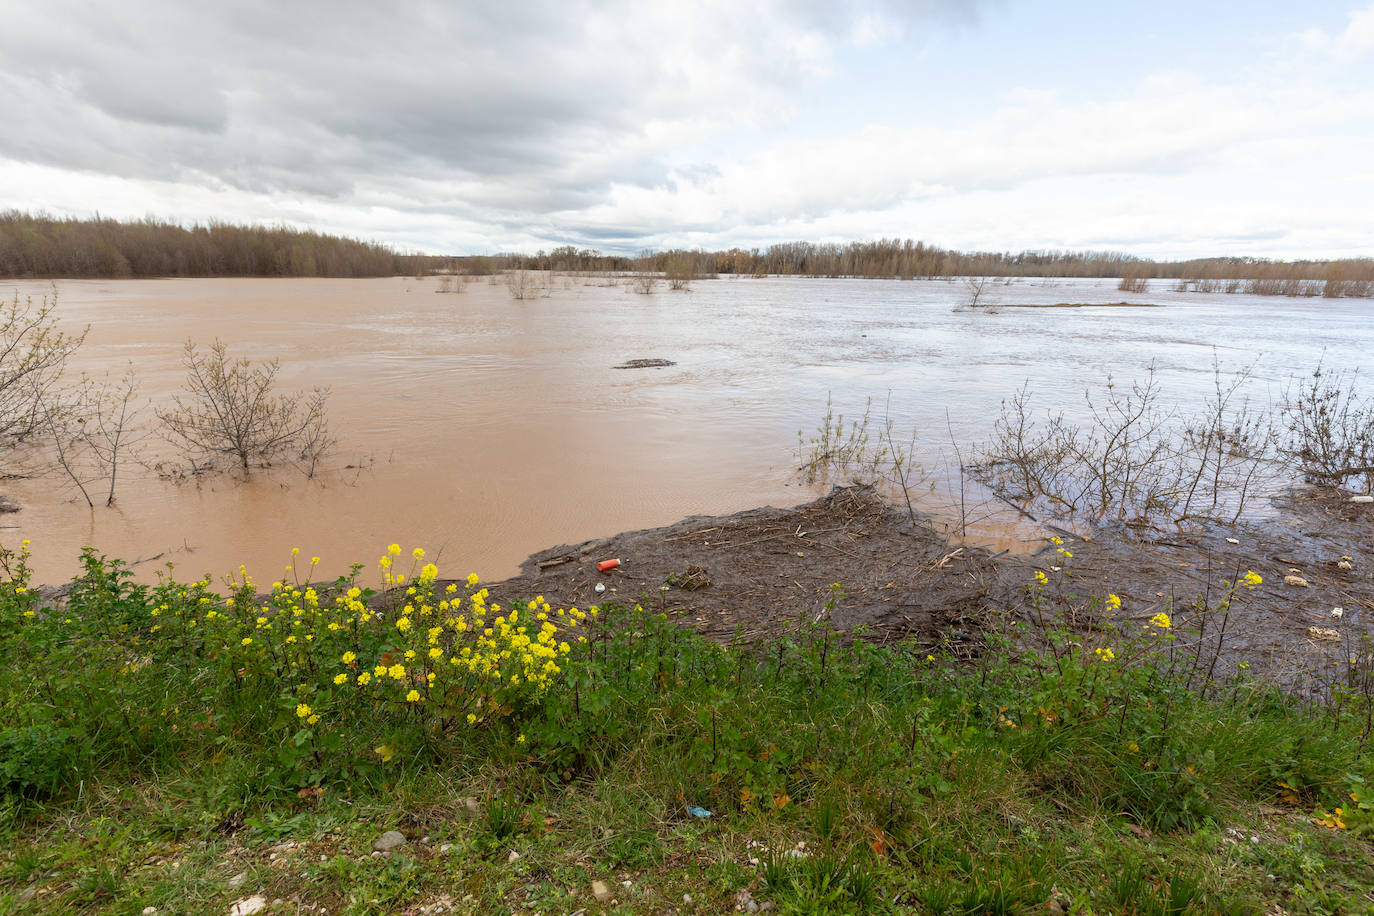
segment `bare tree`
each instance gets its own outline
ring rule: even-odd
[[[265,466],[278,457],[302,460],[312,476],[322,454],[334,443],[328,436],[325,409],[328,390],[317,388],[310,393],[273,394],[273,387],[279,366],[276,360],[255,364],[244,358],[230,360],[225,344],[216,340],[205,355],[189,340],[185,346],[183,362],[187,370],[186,397],[174,396],[174,409],[157,413],[172,440],[194,459],[199,458],[211,464],[223,456],[235,459],[246,477],[254,463]]]
[[[964,282],[965,288],[968,294],[965,304],[969,309],[975,309],[979,307],[980,300],[989,281],[989,278],[985,276],[969,277],[964,278]]]
[[[44,420],[53,445],[58,466],[74,483],[90,507],[95,505],[87,484],[107,481],[104,503],[113,506],[120,468],[146,435],[137,428],[136,419],[145,407],[136,402],[139,386],[135,369],[131,366],[117,382],[107,378],[100,383],[87,379],[63,401],[45,400],[42,404]]]
[[[538,281],[533,271],[523,270],[513,270],[506,273],[506,285],[513,299],[522,300],[537,298],[540,292]]]
[[[658,277],[654,272],[648,271],[642,271],[635,274],[631,282],[631,286],[635,293],[647,295],[652,293],[657,285],[658,281]]]
[[[54,313],[57,303],[56,287],[36,305],[31,297],[21,300],[17,292],[9,302],[0,302],[0,442],[11,443],[25,439],[45,424],[44,400],[52,398],[68,359],[83,343],[87,331],[72,335],[59,330]]]
[[[690,291],[690,284],[696,277],[696,267],[695,258],[690,252],[675,252],[667,258],[665,265],[665,274],[671,290]]]

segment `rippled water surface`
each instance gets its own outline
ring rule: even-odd
[[[372,559],[389,542],[426,546],[446,573],[505,577],[530,553],[548,545],[668,523],[687,515],[802,502],[813,494],[794,480],[798,430],[812,433],[831,395],[838,411],[857,413],[870,395],[904,428],[920,430],[919,456],[932,467],[946,464],[951,437],[964,445],[986,436],[1004,398],[1029,381],[1039,403],[1078,409],[1085,389],[1142,376],[1152,363],[1168,398],[1199,402],[1211,386],[1214,354],[1225,370],[1256,364],[1252,398],[1276,398],[1286,378],[1318,364],[1353,368],[1374,349],[1370,302],[1185,295],[1164,289],[1127,297],[1110,281],[1019,281],[983,295],[996,305],[1137,301],[1160,308],[1001,308],[994,314],[954,310],[968,296],[960,283],[773,278],[699,281],[691,291],[639,295],[601,278],[557,278],[548,297],[517,301],[501,286],[476,280],[461,294],[436,293],[436,280],[239,280],[61,281],[59,312],[65,325],[91,328],[74,368],[98,375],[135,363],[147,397],[162,407],[183,382],[182,343],[224,340],[235,355],[280,359],[283,388],[330,386],[330,421],[341,445],[317,482],[280,469],[242,482],[222,475],[176,486],[143,467],[129,467],[114,509],[89,510],[58,477],[9,482],[8,492],[24,509],[0,519],[6,545],[30,537],[41,582],[68,578],[85,543],[135,562],[144,578],[169,559],[181,575],[220,574],[244,562],[261,580],[276,577],[297,545],[331,574]],[[634,358],[665,358],[678,364],[664,369],[619,370],[612,367]],[[144,457],[149,464],[167,451],[152,439]],[[46,284],[23,283],[19,293],[43,294]],[[1005,536],[991,521],[985,538]]]

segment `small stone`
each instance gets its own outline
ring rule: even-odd
[[[733,899],[734,907],[737,912],[758,912],[758,904],[747,889],[742,889],[735,894]]]
[[[600,903],[605,903],[609,902],[612,896],[612,892],[609,886],[604,881],[596,880],[591,883],[591,892],[594,899]]]
[[[240,900],[233,903],[229,912],[229,916],[251,916],[264,910],[269,905],[264,895],[254,895]]]
[[[1352,503],[1374,503],[1374,495],[1359,495],[1353,496],[1348,500]]]
[[[156,907],[152,906],[147,906],[141,911],[143,916],[155,916],[158,911]]]
[[[1233,545],[1237,545],[1240,543],[1238,539],[1229,537],[1225,539],[1227,543]]]
[[[241,872],[231,877],[228,881],[228,887],[239,887],[247,880],[247,872]]]
[[[373,844],[373,849],[379,852],[386,853],[400,846],[406,845],[407,841],[403,834],[398,831],[391,830],[382,834]]]
[[[1337,564],[1338,569],[1349,571],[1353,569],[1352,561],[1345,558],[1340,559]]]
[[[449,852],[453,847],[451,843],[444,843],[437,847],[437,852],[441,854]]]
[[[513,850],[511,850],[508,855],[506,864],[511,865],[518,861],[521,857],[519,853]]]
[[[1309,586],[1308,580],[1299,575],[1291,574],[1284,577],[1284,583],[1290,586],[1305,588]]]

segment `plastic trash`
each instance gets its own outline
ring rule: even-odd
[[[599,582],[595,584],[594,590],[596,594],[601,594],[605,592],[606,588],[604,583]]]
[[[600,561],[596,565],[598,572],[605,572],[615,568],[621,565],[621,560],[617,558]]]
[[[709,810],[696,806],[690,806],[687,811],[698,819],[707,819],[713,815]]]

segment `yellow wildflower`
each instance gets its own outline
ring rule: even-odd
[[[1150,619],[1149,623],[1161,629],[1169,629],[1171,626],[1171,621],[1168,614],[1161,612],[1155,615]]]
[[[309,717],[312,713],[311,707],[307,704],[301,703],[296,706],[296,712],[297,716],[303,719]]]

